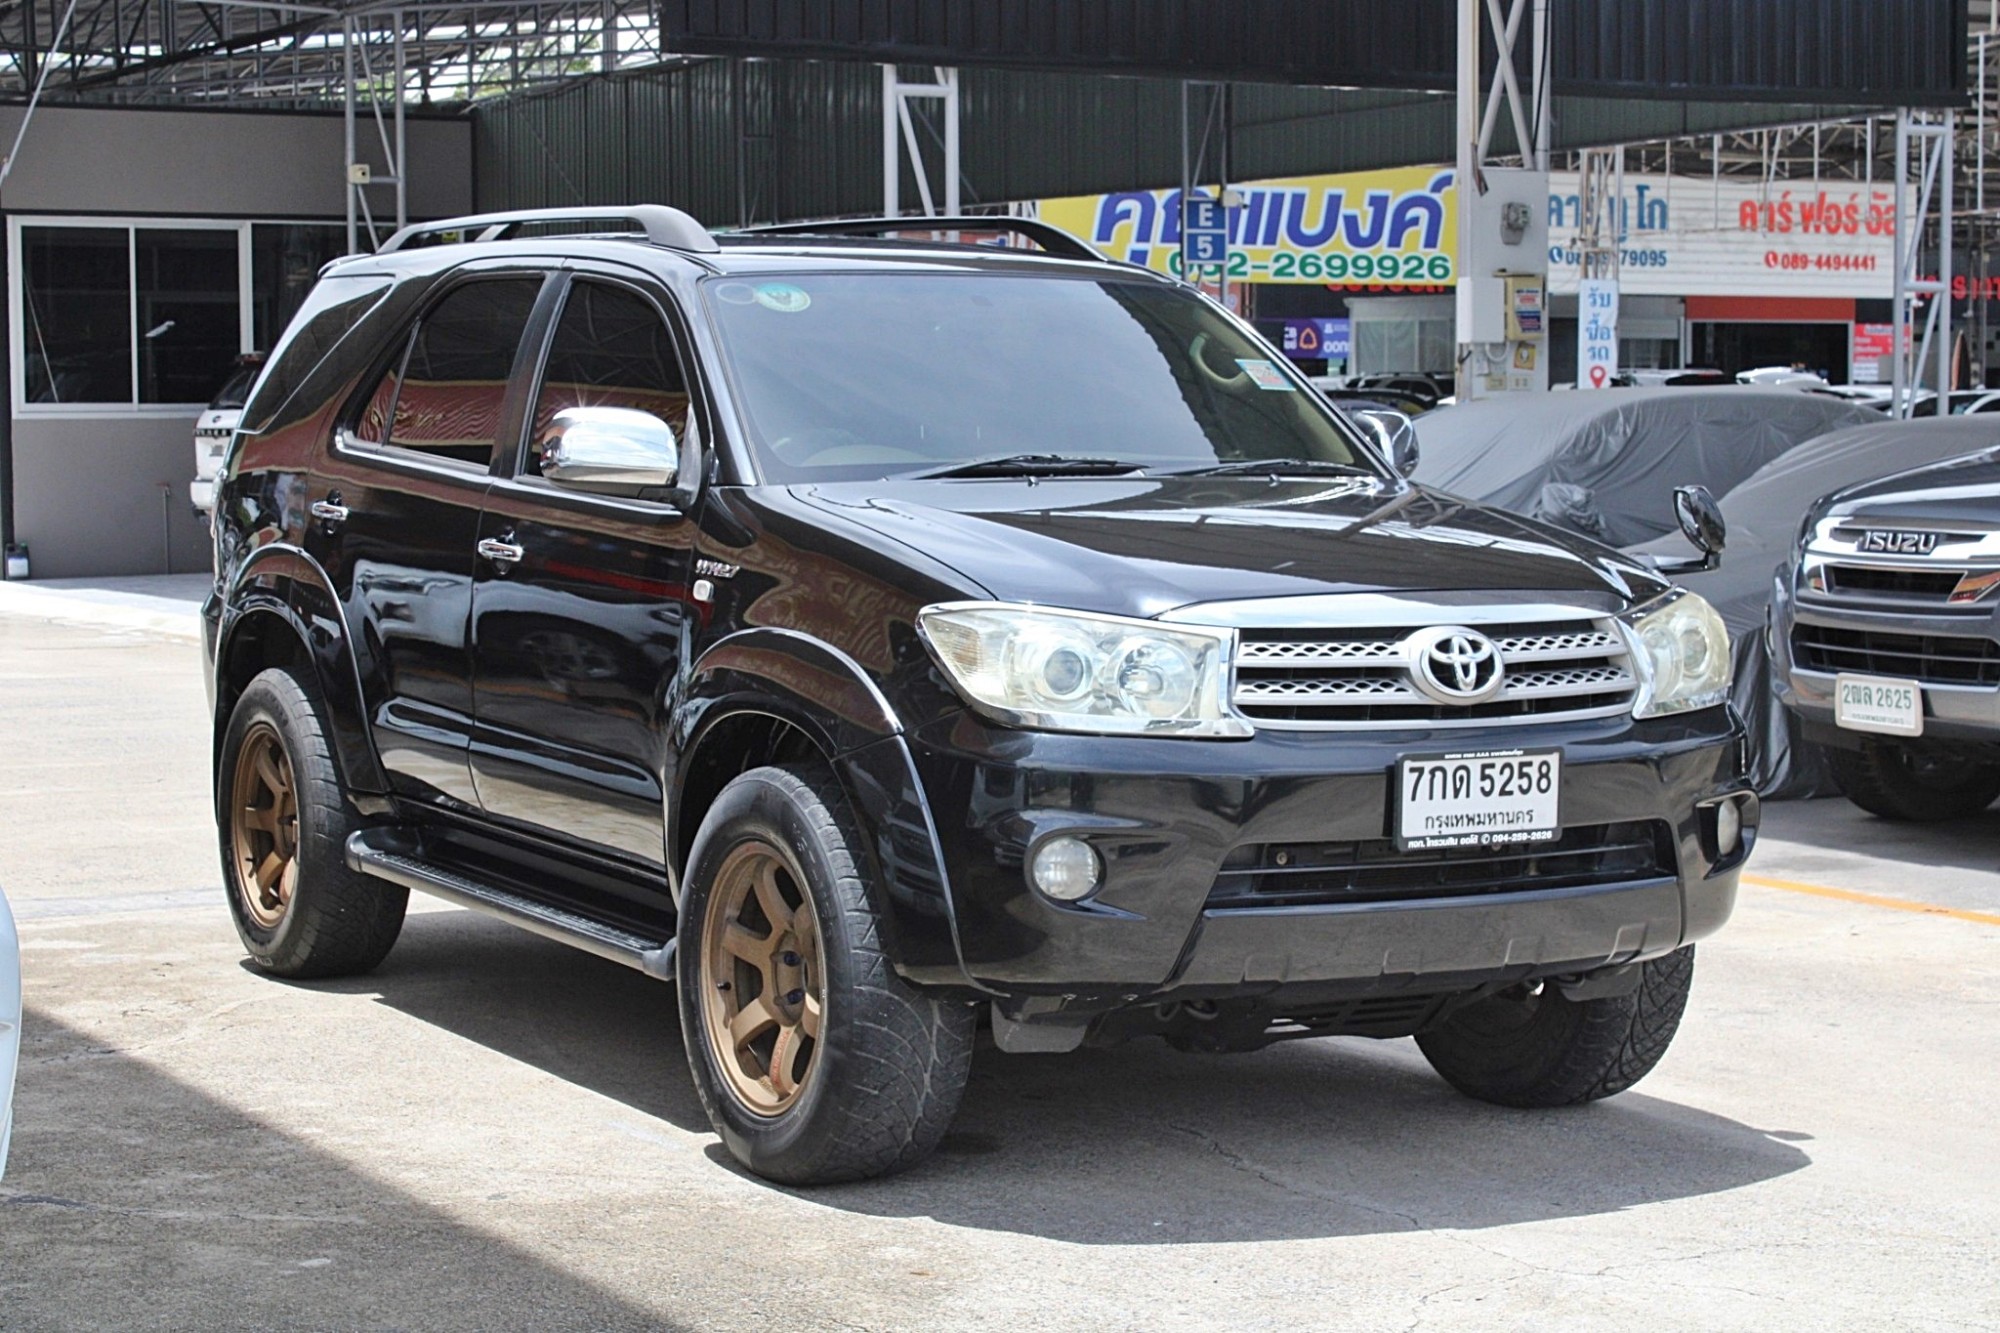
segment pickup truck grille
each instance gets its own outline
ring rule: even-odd
[[[1804,669],[1831,674],[1845,672],[1914,679],[1926,684],[1990,686],[2000,684],[2000,644],[1986,638],[1900,633],[1853,629],[1799,622],[1793,629],[1793,659]]]
[[[1557,840],[1533,845],[1472,847],[1400,852],[1391,839],[1319,844],[1255,844],[1237,848],[1224,863],[1205,905],[1215,911],[1367,903],[1467,896],[1627,883],[1678,875],[1671,828],[1662,821],[1634,821],[1566,828]]]
[[[1415,688],[1405,663],[1404,643],[1417,627],[1328,630],[1245,629],[1241,633],[1236,664],[1235,706],[1244,716],[1261,725],[1327,728],[1460,725],[1547,721],[1613,714],[1630,709],[1636,689],[1625,638],[1612,621],[1584,619],[1476,626],[1496,644],[1505,670],[1504,686],[1493,699],[1469,706],[1438,703]]]

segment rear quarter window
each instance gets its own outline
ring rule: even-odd
[[[388,275],[334,275],[321,279],[293,319],[253,391],[244,413],[243,430],[258,434],[270,428],[306,380],[364,317],[378,306],[395,283]]]

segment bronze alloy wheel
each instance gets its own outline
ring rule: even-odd
[[[824,1012],[825,969],[813,906],[792,860],[767,841],[750,840],[732,850],[718,872],[708,900],[702,936],[702,1010],[709,1041],[727,1085],[744,1108],[762,1116],[777,1116],[795,1104],[813,1073]]]
[[[273,930],[281,923],[295,893],[298,870],[298,807],[294,770],[277,729],[266,721],[257,721],[245,733],[238,752],[232,789],[231,848],[237,894],[251,922],[262,930]]]

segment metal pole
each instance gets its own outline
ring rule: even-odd
[[[1908,110],[1898,110],[1896,121],[1895,169],[1893,186],[1894,244],[1892,299],[1892,417],[1905,420],[1910,416],[1909,403],[1908,331],[1906,325],[1908,299],[1907,262],[1906,180],[1908,168]]]
[[[1469,271],[1471,226],[1467,223],[1477,189],[1476,145],[1479,137],[1481,115],[1479,85],[1480,0],[1459,0],[1457,8],[1455,183],[1459,218],[1456,261],[1455,330],[1457,365],[1457,391],[1460,401],[1472,400],[1478,375],[1474,365],[1475,275]]]
[[[344,153],[343,171],[346,206],[346,244],[348,254],[359,254],[356,203],[357,186],[351,177],[356,157],[356,95],[353,58],[354,24],[352,18],[343,20],[344,116]]]
[[[399,230],[408,225],[407,186],[408,172],[405,104],[406,53],[403,10],[392,12],[392,20],[395,24],[393,93],[394,97],[395,189],[396,225]]]
[[[1954,148],[1955,113],[1947,109],[1942,115],[1935,142],[1941,160],[1939,206],[1939,289],[1935,299],[1938,303],[1938,357],[1939,415],[1948,415],[1949,393],[1953,387],[1954,353],[1952,334],[1952,300],[1951,291],[1953,235]]]
[[[939,81],[947,90],[943,99],[945,122],[945,166],[944,211],[949,216],[958,216],[960,212],[960,126],[959,71],[955,69],[939,70]]]
[[[900,215],[899,192],[900,165],[898,141],[899,127],[899,79],[896,65],[884,65],[882,69],[883,79],[883,143],[884,196],[883,216],[891,217]]]
[[[1532,165],[1537,171],[1546,172],[1550,169],[1549,147],[1551,138],[1552,97],[1550,87],[1551,53],[1548,35],[1548,16],[1549,0],[1535,0],[1532,24],[1533,59],[1534,65],[1533,92],[1535,128],[1535,151]]]

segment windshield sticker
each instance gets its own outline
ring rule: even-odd
[[[1273,363],[1267,360],[1238,358],[1237,363],[1251,378],[1260,389],[1290,392],[1295,391],[1294,386],[1287,380]]]
[[[803,312],[811,305],[811,297],[803,289],[785,283],[765,283],[756,288],[756,301],[771,310],[789,314]]]
[[[733,305],[746,306],[758,302],[757,290],[747,283],[737,282],[728,282],[717,285],[713,290],[717,299]]]

